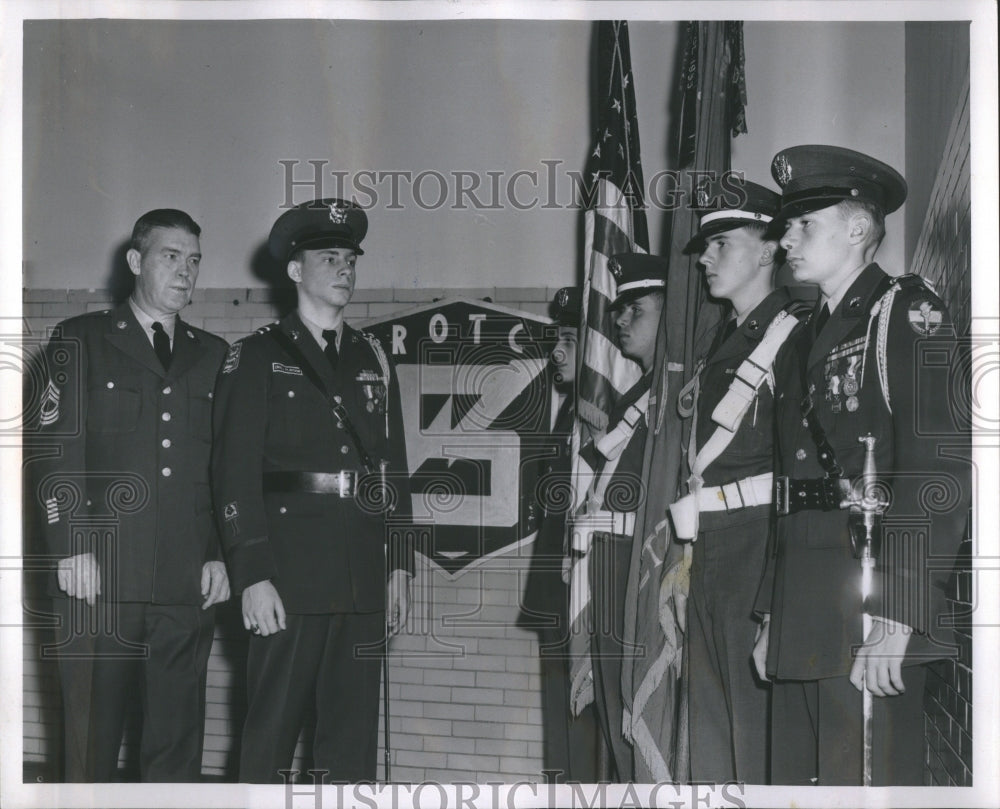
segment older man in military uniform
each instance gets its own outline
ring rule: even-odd
[[[345,324],[343,315],[355,289],[356,263],[368,225],[364,210],[341,200],[323,198],[286,210],[270,230],[269,249],[298,289],[298,308],[287,317],[232,345],[219,376],[215,414],[216,440],[213,456],[214,497],[235,590],[241,593],[244,624],[251,633],[248,666],[248,712],[243,732],[239,775],[241,782],[281,781],[279,770],[289,768],[308,707],[316,709],[316,727],[312,745],[313,765],[329,781],[373,781],[376,775],[379,680],[386,630],[395,631],[406,619],[409,580],[413,570],[412,548],[386,522],[387,507],[394,504],[396,517],[405,520],[410,503],[399,391],[395,374],[378,340]]]
[[[204,727],[205,680],[214,627],[214,604],[229,598],[229,587],[211,509],[209,479],[212,397],[215,378],[226,351],[226,341],[183,322],[178,315],[191,299],[201,262],[200,227],[183,211],[161,208],[144,214],[135,224],[126,258],[136,282],[131,297],[117,308],[72,318],[58,325],[45,354],[49,381],[42,403],[40,438],[58,445],[59,454],[39,464],[39,494],[46,507],[46,537],[50,553],[58,559],[55,606],[62,619],[58,651],[65,719],[65,777],[67,781],[115,781],[128,705],[141,703],[143,721],[139,757],[142,781],[199,781]]]
[[[591,658],[595,702],[604,740],[611,753],[614,772],[606,774],[623,782],[633,777],[633,750],[623,735],[624,706],[621,690],[622,657],[635,651],[624,647],[625,594],[631,560],[635,515],[644,498],[644,484],[641,478],[644,448],[648,430],[647,415],[653,364],[666,282],[666,261],[660,257],[641,254],[619,254],[610,259],[609,268],[617,280],[617,293],[612,309],[620,353],[639,364],[641,377],[622,397],[609,414],[607,434],[580,451],[597,476],[588,494],[585,514],[576,518],[573,528],[574,548],[590,537],[589,560],[592,623]]]
[[[767,783],[768,687],[756,679],[750,663],[755,627],[753,607],[765,561],[771,522],[773,446],[773,360],[778,350],[805,317],[807,306],[792,300],[786,288],[774,289],[774,274],[781,257],[772,221],[779,212],[780,196],[764,186],[727,177],[729,188],[714,183],[702,204],[699,230],[685,247],[687,253],[698,252],[710,295],[731,305],[692,381],[680,394],[679,408],[694,417],[691,428],[689,493],[671,506],[677,538],[693,542],[687,638],[691,778],[695,781]]]
[[[796,281],[818,284],[821,294],[811,324],[779,354],[776,366],[777,543],[767,567],[757,606],[770,628],[761,634],[753,655],[760,674],[774,680],[772,712],[772,783],[843,785],[863,783],[863,688],[872,693],[871,778],[872,785],[920,785],[923,781],[923,698],[926,662],[954,654],[943,625],[946,587],[957,548],[965,533],[970,495],[969,438],[956,418],[968,396],[949,389],[948,371],[961,365],[952,322],[940,299],[919,276],[890,277],[872,260],[884,233],[884,215],[898,209],[907,195],[905,181],[894,169],[864,154],[833,146],[798,146],[776,154],[771,173],[782,188],[783,248]],[[867,603],[862,602],[860,554],[869,523],[877,565]],[[866,458],[874,463],[878,487],[862,487]],[[872,628],[863,635],[865,611]]]

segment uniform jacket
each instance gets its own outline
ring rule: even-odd
[[[561,406],[554,426],[543,449],[539,483],[538,507],[543,514],[535,542],[531,565],[523,599],[524,613],[520,622],[526,626],[551,626],[552,616],[558,616],[564,624],[568,606],[568,585],[562,581],[562,560],[564,556],[565,529],[567,509],[571,507],[571,499],[567,494],[572,468],[570,446],[574,415],[572,393]]]
[[[211,507],[209,476],[214,381],[227,347],[224,340],[180,321],[176,321],[171,368],[166,373],[127,302],[114,309],[71,318],[58,326],[45,350],[49,384],[42,404],[40,439],[58,447],[58,456],[45,459],[36,471],[48,551],[58,558],[95,551],[102,565],[102,596],[108,600],[185,604],[201,604],[201,573],[204,562],[221,558]]]
[[[910,626],[915,630],[908,647],[908,663],[948,655],[952,636],[937,620],[945,612],[945,592],[958,546],[964,536],[970,500],[969,436],[959,416],[968,397],[966,376],[954,372],[962,365],[950,318],[939,298],[922,283],[907,284],[893,301],[885,342],[889,407],[884,400],[877,369],[878,327],[870,313],[888,279],[878,264],[870,264],[855,280],[813,343],[813,326],[802,329],[800,340],[793,335],[777,358],[776,445],[777,473],[799,479],[818,478],[824,474],[799,403],[803,394],[800,356],[806,354],[806,379],[820,422],[847,477],[856,480],[862,471],[865,451],[858,437],[874,435],[878,479],[891,491],[891,503],[884,517],[885,539],[877,566],[870,612]],[[777,518],[776,546],[769,560],[757,605],[758,611],[772,613],[767,670],[781,678],[808,680],[847,674],[852,662],[851,647],[862,642],[861,568],[850,547],[847,511],[804,511]]]
[[[213,495],[235,592],[269,578],[278,590],[286,610],[293,613],[371,612],[385,609],[385,518],[363,498],[342,498],[334,494],[265,491],[264,477],[272,471],[309,472],[362,471],[363,463],[344,423],[337,420],[327,399],[302,370],[300,359],[289,354],[268,332],[275,328],[289,337],[322,380],[330,396],[340,400],[372,460],[389,460],[389,477],[397,492],[393,525],[405,524],[411,509],[399,390],[394,370],[386,387],[378,357],[365,335],[345,325],[336,372],[296,312],[232,345],[218,378],[215,418],[216,441],[213,453]],[[413,571],[413,550],[404,533],[392,531],[390,546],[392,567]]]
[[[725,332],[723,323],[705,360],[700,377],[700,391],[697,408],[697,448],[703,447],[718,426],[712,419],[712,412],[728,391],[737,369],[759,344],[771,322],[780,311],[787,309],[802,312],[802,304],[793,305],[787,289],[781,288],[769,294],[727,338],[720,340]],[[772,426],[774,397],[769,383],[765,381],[758,390],[756,398],[741,422],[734,437],[720,456],[704,471],[705,486],[717,486],[751,476],[771,472],[773,465],[773,443]],[[695,460],[689,457],[689,465]]]

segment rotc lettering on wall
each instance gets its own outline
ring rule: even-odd
[[[537,509],[534,503],[538,446],[549,424],[549,394],[545,370],[547,353],[555,336],[556,326],[530,313],[478,301],[451,299],[405,311],[363,327],[380,338],[395,364],[400,387],[412,491],[414,522],[428,526],[417,552],[454,578],[489,556],[499,554],[530,538],[536,530]]]

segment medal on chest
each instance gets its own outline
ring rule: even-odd
[[[867,338],[860,338],[836,347],[827,357],[824,366],[825,398],[832,413],[839,413],[843,411],[856,412],[860,405],[861,377],[863,370],[862,361]]]
[[[360,385],[365,398],[365,407],[367,412],[372,413],[377,412],[381,414],[385,412],[386,387],[380,374],[370,370],[361,370],[357,376],[355,381]]]

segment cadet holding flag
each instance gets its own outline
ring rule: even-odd
[[[768,687],[756,679],[749,663],[753,645],[753,606],[765,562],[771,519],[773,428],[773,359],[806,312],[805,305],[792,300],[786,288],[774,289],[774,276],[780,253],[772,222],[779,209],[780,195],[732,174],[711,186],[700,201],[700,228],[685,248],[686,253],[698,252],[710,295],[731,304],[730,316],[721,323],[692,381],[680,393],[678,405],[683,415],[693,415],[688,455],[690,468],[689,493],[670,506],[678,539],[694,542],[688,610],[689,715],[692,781],[767,783]]]
[[[395,632],[406,619],[413,552],[397,531],[388,531],[388,600],[386,574],[387,505],[404,521],[411,510],[398,383],[384,351],[375,338],[344,324],[344,312],[353,294],[360,244],[368,228],[363,210],[342,200],[326,199],[298,205],[280,216],[269,235],[269,249],[297,287],[298,307],[292,314],[231,346],[217,385],[213,463],[214,497],[235,591],[241,593],[244,624],[252,633],[248,661],[248,713],[243,731],[239,779],[250,782],[281,782],[279,771],[291,767],[295,746],[309,705],[317,711],[312,761],[327,781],[373,781],[376,773],[380,669],[387,627]],[[388,461],[388,503],[380,483],[380,466]]]
[[[926,662],[955,653],[943,626],[946,586],[966,525],[971,490],[967,427],[962,420],[962,393],[949,396],[947,371],[962,367],[951,319],[938,295],[918,276],[890,277],[872,260],[884,234],[884,216],[899,208],[906,196],[906,181],[889,166],[864,154],[833,146],[797,146],[776,154],[771,173],[783,189],[781,216],[786,228],[780,242],[796,281],[818,284],[821,294],[812,323],[786,344],[776,363],[776,546],[768,561],[757,605],[766,625],[753,652],[758,673],[773,680],[771,781],[776,784],[858,785],[864,781],[863,688],[874,694],[872,785],[919,785],[923,783],[923,703]],[[858,542],[865,534],[859,495],[866,467],[866,445],[872,445],[876,484],[888,504],[881,521],[881,552],[877,554],[873,591],[863,604]],[[863,613],[871,616],[871,630],[863,636]]]
[[[614,255],[608,265],[617,282],[617,294],[612,306],[617,342],[622,355],[638,363],[643,375],[622,397],[609,414],[607,434],[581,449],[581,456],[596,473],[582,512],[571,525],[571,551],[589,557],[592,626],[591,653],[594,697],[601,728],[612,757],[617,781],[628,781],[633,777],[633,751],[623,732],[624,706],[621,685],[622,662],[625,655],[638,652],[624,643],[625,597],[631,559],[636,511],[645,501],[645,485],[641,476],[645,442],[648,432],[648,410],[656,341],[663,306],[667,264],[662,257],[633,253]]]

